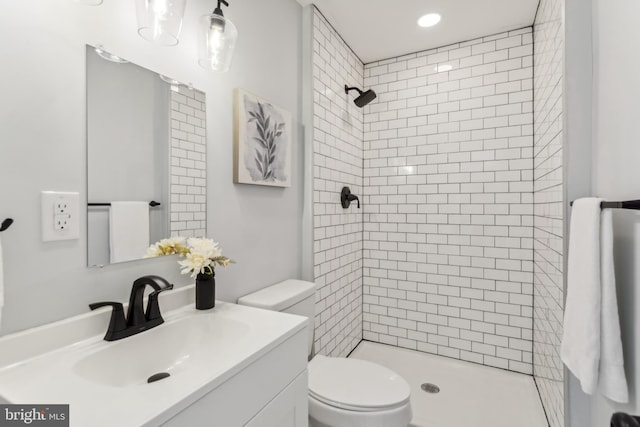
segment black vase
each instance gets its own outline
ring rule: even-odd
[[[201,310],[206,310],[215,307],[215,273],[209,274],[198,273],[196,280],[196,309]]]

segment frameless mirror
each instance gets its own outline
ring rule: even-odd
[[[205,97],[204,93],[109,53],[98,47],[86,46],[87,84],[87,136],[88,266],[98,266],[144,258],[148,244],[169,236],[204,236],[206,226],[206,131]]]

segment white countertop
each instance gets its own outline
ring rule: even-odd
[[[199,311],[191,304],[175,308],[181,302],[192,300],[193,285],[169,292],[160,306],[174,309],[162,312],[166,323],[155,328],[121,340],[109,342],[103,340],[111,310],[90,313],[0,338],[0,402],[26,404],[69,404],[71,426],[114,427],[157,425],[167,420],[236,374],[251,363],[307,326],[307,318],[220,302],[211,310]],[[145,381],[149,375],[162,371],[170,372],[171,377],[149,384]],[[204,335],[193,331],[206,324]],[[104,363],[104,371],[94,368]]]

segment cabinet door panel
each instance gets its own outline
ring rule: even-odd
[[[308,427],[308,398],[307,371],[305,370],[253,418],[247,423],[245,427]]]

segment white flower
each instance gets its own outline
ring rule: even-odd
[[[147,251],[146,258],[177,254],[187,257],[183,260],[178,261],[182,274],[187,274],[191,273],[191,277],[195,278],[200,273],[213,274],[216,264],[226,268],[229,264],[234,262],[223,255],[218,243],[211,239],[201,238],[191,238],[187,239],[183,237],[178,236],[173,238],[164,239],[150,246]]]
[[[221,256],[222,252],[219,248],[219,244],[211,239],[199,238],[189,238],[187,242],[191,253],[196,253],[200,254],[204,257],[209,258],[213,258]]]
[[[162,255],[162,254],[157,245],[158,244],[154,244],[149,246],[144,257],[145,258],[157,257]]]
[[[186,238],[177,236],[179,237],[174,237],[166,239],[162,239],[159,243],[160,248],[162,251],[163,255],[172,255],[177,253],[181,255],[186,251],[185,243]]]
[[[213,269],[210,267],[212,260],[198,253],[190,253],[186,255],[186,259],[182,261],[178,261],[178,264],[182,266],[183,268],[181,272],[183,274],[187,274],[191,273],[191,277],[194,278],[200,273],[204,273],[208,272]]]
[[[186,242],[186,237],[177,236],[176,237],[166,238],[168,239],[163,239],[159,242],[163,245],[170,246],[170,247],[185,246]]]

